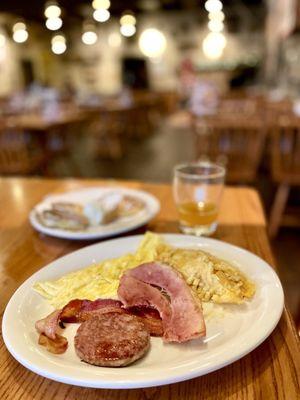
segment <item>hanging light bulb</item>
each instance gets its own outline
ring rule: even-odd
[[[51,40],[51,42],[52,44],[58,42],[66,42],[66,39],[64,35],[62,34],[58,34],[54,36],[53,36]]]
[[[25,23],[21,22],[17,22],[13,27],[13,40],[18,43],[23,43],[27,40],[29,35],[26,27]]]
[[[136,23],[136,19],[132,12],[128,11],[127,11],[121,16],[120,21],[120,31],[122,35],[126,37],[130,37],[134,35],[136,32],[136,26],[135,28]]]
[[[66,51],[67,45],[66,47],[66,43],[60,42],[56,42],[58,43],[54,43],[51,48],[53,53],[54,53],[58,55],[62,54]]]
[[[28,38],[28,32],[25,30],[18,30],[13,33],[13,40],[18,43],[25,43]]]
[[[209,12],[208,17],[211,20],[217,20],[222,22],[223,20],[224,22],[225,16],[223,11],[216,11],[214,12]]]
[[[93,17],[96,21],[101,22],[106,22],[110,17],[110,12],[106,9],[96,9],[93,13]]]
[[[134,15],[130,13],[125,13],[120,19],[120,24],[123,25],[136,25],[136,19]]]
[[[85,23],[83,27],[83,33],[81,38],[83,43],[87,45],[92,45],[96,43],[98,38],[94,25]]]
[[[92,45],[96,43],[97,41],[97,34],[93,31],[87,31],[82,34],[82,42],[87,45]]]
[[[166,48],[167,42],[165,37],[163,33],[157,29],[151,28],[150,29],[146,29],[141,35],[139,39],[139,46],[142,53],[148,57],[152,58],[156,58],[161,57],[164,52]]]
[[[205,3],[205,8],[207,11],[212,13],[221,11],[223,7],[223,5],[221,1],[219,0],[207,0]]]
[[[210,32],[205,38],[202,43],[202,48],[204,53],[207,58],[212,59],[217,59],[221,57],[222,55],[227,42],[225,37],[222,33]]]
[[[92,5],[92,6],[95,10],[100,9],[109,9],[110,5],[111,5],[110,0],[93,0]]]
[[[54,18],[50,18],[46,20],[46,27],[50,30],[54,31],[60,29],[62,27],[63,23],[62,19],[60,17],[56,17]]]
[[[60,34],[55,36],[54,35],[51,41],[51,46],[52,52],[58,55],[63,54],[66,50],[67,49],[66,40],[64,36]]]
[[[14,24],[12,29],[13,31],[14,32],[15,32],[19,30],[26,30],[26,26],[24,22],[18,22]]]
[[[49,19],[56,18],[60,17],[61,13],[61,9],[56,2],[47,2],[45,5],[45,9],[44,13],[45,17]]]
[[[224,29],[224,25],[222,21],[216,20],[210,20],[208,24],[208,27],[210,31],[215,32],[220,32]]]
[[[130,37],[134,35],[136,32],[136,27],[133,25],[121,25],[120,30],[121,34],[126,37]]]

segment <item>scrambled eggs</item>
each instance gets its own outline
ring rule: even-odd
[[[33,288],[56,308],[60,308],[74,298],[94,300],[98,298],[116,298],[120,278],[124,271],[135,267],[144,262],[157,261],[165,262],[172,266],[180,272],[201,300],[205,302],[221,303],[241,303],[247,298],[251,298],[255,292],[255,285],[243,274],[229,263],[201,250],[175,248],[167,244],[161,236],[148,232],[144,237],[136,253],[125,255],[119,258],[107,260],[66,275],[55,281],[36,282]]]

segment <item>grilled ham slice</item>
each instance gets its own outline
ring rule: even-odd
[[[132,277],[125,273],[121,278],[120,283],[118,290],[118,296],[126,308],[146,306],[147,307],[155,308],[159,313],[162,320],[162,326],[164,333],[171,322],[172,312],[170,303],[160,290],[150,285],[143,282]]]
[[[196,338],[203,337],[206,333],[206,329],[200,301],[195,297],[181,274],[169,265],[156,262],[152,262],[143,264],[124,273],[121,279],[118,294],[121,300],[125,305],[132,306],[146,302],[157,309],[162,319],[164,329],[164,333],[163,337],[166,342],[184,342]],[[158,288],[160,288],[166,293],[171,311],[171,316],[165,311],[168,307],[158,295]]]

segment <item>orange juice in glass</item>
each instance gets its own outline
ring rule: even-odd
[[[215,232],[217,225],[218,210],[224,184],[225,174],[225,168],[217,164],[206,162],[201,162],[197,163],[177,165],[174,170],[173,191],[175,201],[177,208],[181,230],[185,233],[199,236],[204,235],[209,235]]]

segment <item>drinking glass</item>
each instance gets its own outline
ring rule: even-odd
[[[210,235],[215,232],[217,225],[217,220],[219,208],[225,177],[225,169],[223,166],[209,162],[201,162],[197,163],[183,164],[174,167],[173,193],[179,217],[180,228],[184,233],[198,236],[205,235]]]

